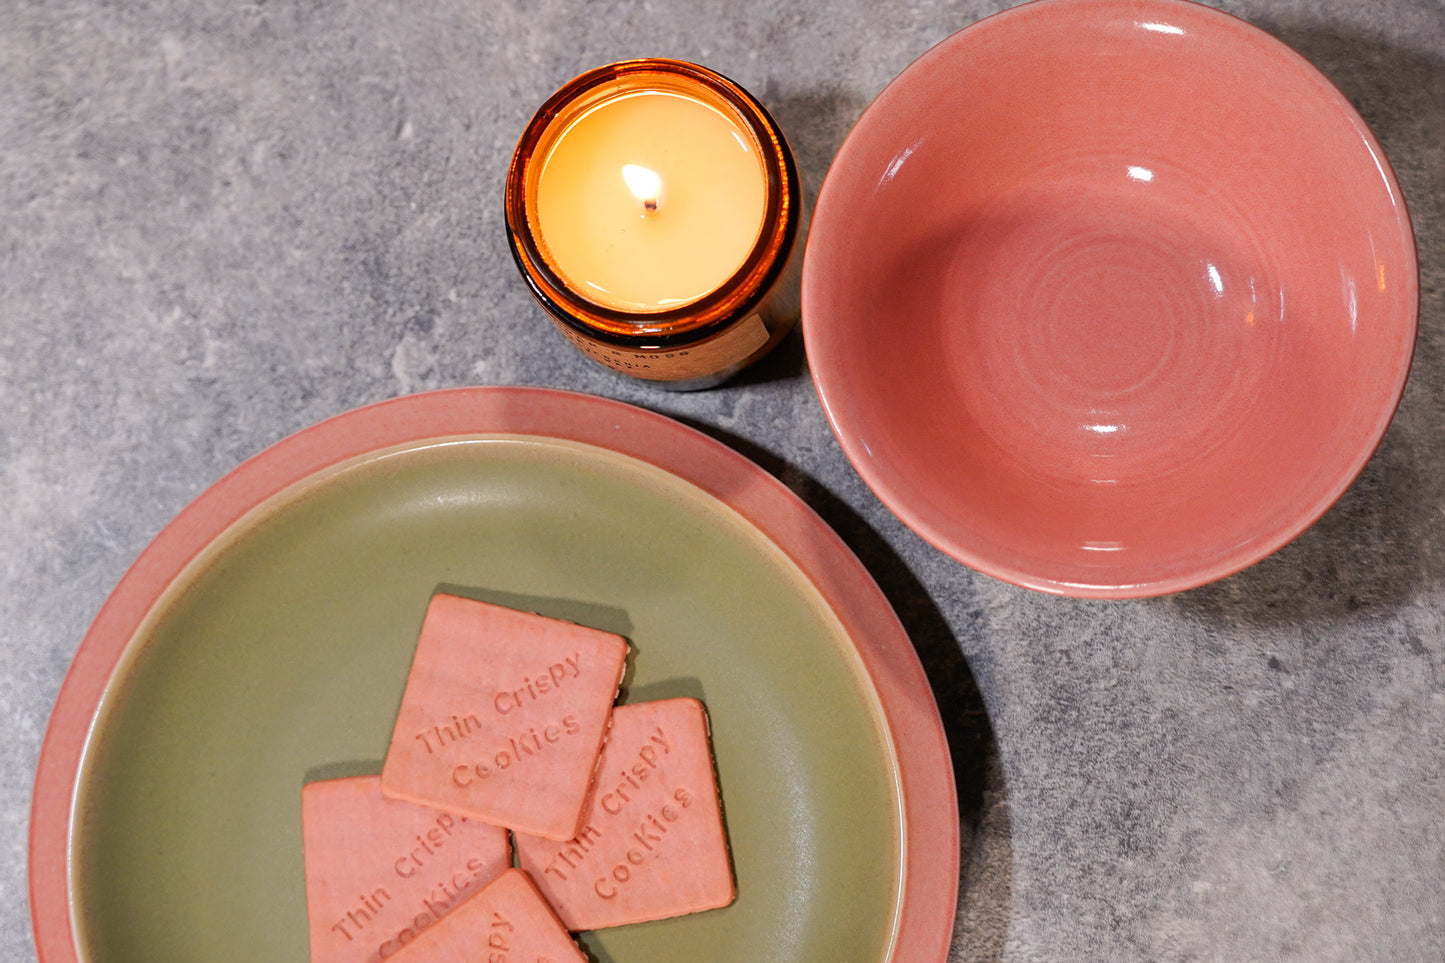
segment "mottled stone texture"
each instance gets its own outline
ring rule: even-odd
[[[573,74],[611,60],[655,53],[699,61],[732,76],[765,100],[792,138],[813,196],[850,125],[889,79],[935,42],[1000,5],[982,0],[691,3],[464,0],[9,0],[0,23],[0,726],[0,959],[32,959],[23,874],[30,782],[51,703],[85,628],[130,561],[179,509],[239,461],[305,425],[363,403],[441,386],[519,383],[578,388],[672,414],[734,445],[783,479],[835,526],[882,583],[924,655],[953,741],[964,817],[965,867],[953,959],[994,961],[1165,960],[1416,961],[1445,959],[1445,297],[1445,14],[1437,0],[1229,0],[1222,6],[1275,33],[1323,69],[1361,109],[1394,162],[1415,220],[1422,266],[1422,327],[1414,371],[1396,421],[1359,481],[1319,523],[1274,556],[1225,582],[1168,598],[1117,604],[1046,598],[973,573],[927,546],[885,510],[846,463],[822,416],[798,338],[737,384],[700,394],[665,394],[589,365],[553,331],[518,279],[504,243],[500,196],[510,149],[536,105]]]

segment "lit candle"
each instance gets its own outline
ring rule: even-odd
[[[681,387],[712,385],[761,356],[783,336],[797,316],[790,257],[800,247],[801,194],[790,150],[767,112],[741,88],[707,69],[675,61],[647,60],[616,64],[582,75],[553,96],[536,115],[519,144],[508,179],[507,216],[513,252],[531,288],[572,342],[600,363],[632,375]]]
[[[601,304],[620,310],[646,312],[690,304],[722,286],[742,265],[761,233],[767,198],[767,182],[758,147],[734,118],[693,97],[668,91],[642,91],[616,97],[586,111],[563,130],[543,162],[537,181],[537,231],[545,255],[573,288]]]

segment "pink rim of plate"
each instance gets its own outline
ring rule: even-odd
[[[567,440],[629,456],[687,481],[736,511],[790,558],[827,601],[853,641],[877,693],[894,740],[903,813],[903,881],[894,954],[896,960],[945,959],[956,909],[960,838],[957,803],[946,739],[927,679],[903,627],[876,583],[836,533],[789,489],[732,448],[671,419],[620,402],[559,390],[511,387],[479,387],[439,391],[382,402],[331,418],[285,439],[236,468],[184,509],[145,549],[109,597],[80,646],[58,696],[41,753],[32,804],[29,861],[32,918],[39,957],[45,963],[75,963],[80,959],[73,935],[68,864],[73,801],[83,754],[102,693],[145,616],[188,562],[246,514],[276,494],[338,464],[387,448],[441,437],[497,433]]]
[[[1189,0],[1035,0],[996,14],[953,34],[911,64],[872,102],[840,149],[815,207],[803,277],[803,330],[812,372],[827,416],[848,459],[884,504],[931,544],[968,566],[1014,584],[1053,594],[1097,598],[1145,598],[1195,588],[1245,569],[1299,536],[1353,484],[1377,448],[1394,415],[1412,362],[1419,313],[1417,254],[1402,193],[1380,145],[1345,97],[1310,63],[1278,39],[1235,17]],[[920,244],[931,238],[939,249],[950,243],[940,225],[952,230],[967,213],[969,265],[986,264],[979,287],[1023,293],[1015,304],[1027,304],[1039,289],[1027,289],[1020,280],[1041,280],[1041,263],[1082,266],[1072,277],[1064,270],[1050,280],[1091,283],[1089,271],[1101,265],[1101,258],[1085,263],[1084,245],[1025,221],[1007,222],[1013,237],[1030,236],[1035,245],[1028,254],[1048,254],[1059,259],[1009,259],[988,244],[1010,236],[992,215],[1019,215],[1024,204],[1002,209],[984,206],[1034,198],[1016,186],[1038,187],[1036,182],[1010,180],[1057,168],[1073,176],[1091,168],[1089,150],[1101,150],[1101,134],[1082,134],[1077,151],[1043,156],[1056,166],[1025,167],[1040,162],[1023,153],[1033,134],[991,136],[1000,127],[1027,131],[1050,130],[1049,111],[1060,99],[1086,102],[1090,86],[1082,82],[1053,99],[1049,82],[1014,75],[996,82],[1020,93],[992,99],[979,76],[987,64],[1018,64],[1020,72],[1044,70],[1053,57],[1074,65],[1096,39],[1108,66],[1100,83],[1104,90],[1116,90],[1137,70],[1137,82],[1119,99],[1132,101],[1127,118],[1150,108],[1152,95],[1168,104],[1188,87],[1170,76],[1165,44],[1218,57],[1232,65],[1238,78],[1233,89],[1310,98],[1299,111],[1319,117],[1317,129],[1330,130],[1329,144],[1350,143],[1350,153],[1340,160],[1357,193],[1342,191],[1318,212],[1302,203],[1311,212],[1298,215],[1306,229],[1333,217],[1329,227],[1353,226],[1349,258],[1341,254],[1332,287],[1299,283],[1320,280],[1301,269],[1292,269],[1291,305],[1310,300],[1339,314],[1344,270],[1358,267],[1355,252],[1380,242],[1378,275],[1383,293],[1387,265],[1392,289],[1372,302],[1374,284],[1362,286],[1359,327],[1362,350],[1346,379],[1294,347],[1292,377],[1284,381],[1278,367],[1272,368],[1263,348],[1248,356],[1250,388],[1278,407],[1257,403],[1253,413],[1277,436],[1281,425],[1309,423],[1299,413],[1275,414],[1291,404],[1302,408],[1317,396],[1331,399],[1329,416],[1348,426],[1317,433],[1307,427],[1290,437],[1292,455],[1270,447],[1271,435],[1235,429],[1251,414],[1242,402],[1223,401],[1203,388],[1235,389],[1227,369],[1212,382],[1199,376],[1204,363],[1189,354],[1197,344],[1214,351],[1209,360],[1230,359],[1209,340],[1224,333],[1202,325],[1174,338],[1194,342],[1175,352],[1189,376],[1176,382],[1155,376],[1174,369],[1160,365],[1137,377],[1165,383],[1184,403],[1170,415],[1140,421],[1141,430],[1166,435],[1166,428],[1186,427],[1204,439],[1199,451],[1226,451],[1231,460],[1202,455],[1186,469],[1162,457],[1182,446],[1176,436],[1152,449],[1125,449],[1123,439],[1137,425],[1113,418],[1114,423],[1093,425],[1047,414],[999,386],[1034,391],[1025,397],[1056,403],[1064,411],[1063,393],[1096,374],[1096,369],[1080,371],[1103,353],[1077,335],[1072,349],[1064,336],[1030,330],[1027,341],[1002,322],[1018,319],[992,306],[969,316],[988,319],[975,331],[949,329],[956,343],[910,334],[889,346],[888,321],[900,326],[936,322],[919,311],[932,303],[905,290],[908,277],[944,278],[949,293],[932,295],[956,312],[961,290],[981,302],[985,298],[957,280],[963,273]],[[1109,501],[1086,487],[1096,476],[1082,474],[1088,464],[1084,441],[1067,449],[1079,437],[1101,452],[1107,442],[1137,465],[1152,457],[1156,490],[1141,480],[1151,476],[1141,471],[1101,479],[1134,495]],[[934,123],[950,103],[968,103],[975,94],[980,105],[961,126],[974,139],[948,138],[949,122]],[[1040,391],[1026,377],[1047,369],[1037,364],[1032,370],[1025,363],[1042,355],[1035,345],[1045,342],[1064,374],[1047,374],[1057,382]],[[959,144],[1003,143],[998,164],[986,159],[968,168],[964,159],[948,152]],[[1166,122],[1122,148],[1152,159],[1169,135]],[[1148,513],[1135,509],[1160,493],[1158,506],[1187,506],[1150,534],[1149,526],[1166,512],[1151,505]],[[1219,138],[1221,153],[1247,140],[1248,129],[1204,131]],[[1236,197],[1199,215],[1203,228],[1219,228]],[[912,216],[881,213],[902,197],[933,209]],[[1066,541],[1091,524],[1126,541]],[[1264,318],[1255,332],[1278,320],[1276,331],[1284,329],[1284,283],[1266,273],[1262,285],[1279,284],[1279,319]],[[1000,193],[988,194],[982,187],[948,187],[981,170]],[[1254,173],[1248,166],[1254,144],[1238,151],[1241,165],[1227,185]],[[994,345],[997,354],[984,360],[960,360],[978,345]],[[1307,235],[1294,248],[1296,262],[1315,255]],[[957,431],[945,435],[935,411],[951,412]],[[1342,351],[1332,330],[1312,349]],[[1139,181],[1156,179],[1143,165],[1126,169]],[[984,454],[936,454],[950,444]],[[1191,119],[1177,111],[1166,115],[1186,131]],[[1291,328],[1312,316],[1292,306]],[[1107,47],[1120,37],[1151,37],[1147,54],[1142,40],[1120,40],[1120,48]],[[1213,412],[1214,417],[1189,421],[1182,411]],[[986,385],[979,373],[1004,372],[1012,382],[1001,376]],[[925,256],[945,263],[939,268],[916,266]],[[1164,268],[1176,268],[1184,257],[1160,258]],[[1228,305],[1229,294],[1216,272],[1213,280]],[[1201,518],[1188,507],[1208,505],[1211,515]],[[1111,230],[1128,219],[1110,210]],[[1233,288],[1253,293],[1253,276]],[[1307,154],[1306,134],[1290,135],[1303,143],[1294,145]],[[871,265],[884,263],[902,265],[890,273]],[[1077,392],[1090,403],[1107,394]],[[1288,170],[1289,157],[1266,156]],[[1159,284],[1160,301],[1177,292]],[[1147,546],[1142,551],[1121,552],[1114,546]],[[1216,93],[1220,104],[1230,103],[1230,90]],[[1162,217],[1161,237],[1176,227]],[[1062,205],[1082,207],[1087,202],[1066,198]],[[1070,441],[1054,448],[1051,441],[1067,434]],[[1278,118],[1279,130],[1289,129],[1290,117]],[[908,304],[887,316],[886,304]],[[1214,488],[1207,482],[1227,477],[1228,484]],[[945,345],[942,353],[928,354],[929,345]],[[1262,478],[1276,486],[1248,487]],[[1296,196],[1308,196],[1308,188],[1296,187]],[[1210,435],[1208,425],[1229,429]],[[1077,70],[1065,79],[1064,88],[1078,76]],[[1084,111],[1067,115],[1076,124]],[[1010,104],[1026,116],[1013,118]]]

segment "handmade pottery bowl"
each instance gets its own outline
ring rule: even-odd
[[[1378,143],[1345,98],[1308,62],[1270,35],[1232,16],[1182,0],[1037,0],[969,26],[926,53],[883,91],[848,136],[820,192],[804,266],[803,325],[810,364],[829,419],[850,461],[886,505],[932,544],[974,568],[1030,588],[1075,596],[1138,597],[1188,589],[1238,571],[1281,547],[1317,519],[1354,480],[1378,444],[1399,401],[1415,344],[1419,281],[1413,237],[1401,192]]]
[[[276,443],[217,482],[162,530],[121,580],[85,636],[59,693],[38,763],[31,814],[29,881],[37,956],[44,963],[306,961],[309,934],[301,787],[324,779],[381,773],[429,599],[440,590],[625,634],[632,646],[622,700],[636,704],[685,694],[705,699],[738,894],[729,908],[581,934],[590,959],[642,962],[786,959],[791,963],[942,961],[955,925],[960,852],[958,801],[943,724],[906,630],[865,568],[821,518],[776,479],[728,446],[666,417],[603,398],[527,387],[472,387],[409,395],[339,415]],[[364,917],[356,942],[372,962],[398,934],[429,926],[435,908],[397,896],[387,912],[409,905],[423,917]],[[443,909],[452,901],[443,881],[430,892]]]

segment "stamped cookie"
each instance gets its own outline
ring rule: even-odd
[[[580,931],[671,917],[726,906],[735,898],[735,888],[710,750],[708,723],[703,705],[695,699],[680,698],[615,707],[612,725],[599,765],[596,788],[579,833],[569,841],[559,842],[521,834],[514,836],[519,866],[527,870],[569,930]]]
[[[564,840],[576,835],[628,653],[627,641],[615,634],[447,594],[437,594],[428,607],[383,770],[382,787],[387,795],[466,815],[541,837]]]
[[[398,963],[573,963],[589,963],[525,872],[510,868],[496,880],[466,902],[442,924],[427,930],[410,943],[398,958]]]
[[[312,782],[302,788],[302,822],[311,963],[371,963],[390,955],[492,881],[511,865],[511,851],[506,831],[485,823],[381,795],[379,776],[366,776]]]

